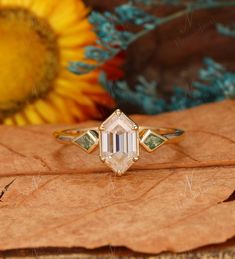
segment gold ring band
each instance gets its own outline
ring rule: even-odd
[[[95,127],[93,128],[75,128],[58,131],[54,132],[54,135],[58,141],[63,143],[66,144],[77,144],[75,143],[74,143],[74,139],[80,136],[89,131],[93,131],[96,132],[96,135],[99,135],[99,127]],[[161,136],[166,138],[168,141],[165,143],[177,143],[181,141],[182,141],[182,137],[184,137],[184,131],[180,129],[170,128],[162,128],[146,127],[140,126],[139,129],[139,134],[141,135],[144,131],[149,130],[150,130]]]
[[[139,146],[141,145],[146,151],[150,152],[154,151],[164,144],[171,143],[176,143],[182,140],[184,136],[184,131],[180,129],[170,128],[158,128],[142,126],[139,126],[123,113],[119,110],[116,110],[109,118],[102,123],[100,127],[88,128],[76,128],[55,132],[54,135],[59,142],[67,144],[74,144],[78,146],[88,153],[94,151],[96,147],[100,146],[100,155],[101,161],[107,164],[113,171],[119,175],[121,175],[125,173],[131,165],[139,159]]]

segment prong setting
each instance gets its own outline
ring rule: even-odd
[[[135,162],[137,162],[139,159],[139,157],[134,157],[133,160]]]
[[[104,157],[100,157],[100,159],[104,164],[106,160]]]
[[[116,172],[117,176],[122,176],[124,174],[119,170]]]
[[[133,125],[132,129],[136,131],[140,128],[135,124],[136,125]]]
[[[105,131],[105,129],[104,125],[101,125],[99,128],[100,131]]]
[[[116,115],[119,117],[121,116],[122,112],[120,109],[116,109],[118,110],[115,110]]]

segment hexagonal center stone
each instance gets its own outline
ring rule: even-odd
[[[117,110],[102,124],[100,132],[100,156],[103,161],[115,172],[120,175],[126,172],[131,165],[138,159],[139,155],[139,147],[138,128],[136,124],[131,120],[123,113]]]

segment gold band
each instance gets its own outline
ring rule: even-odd
[[[150,130],[160,136],[161,136],[167,140],[166,143],[177,143],[183,140],[184,136],[184,131],[180,129],[172,128],[160,128],[148,127],[140,126],[138,130],[139,130],[139,136],[141,137],[145,132]],[[75,139],[84,134],[91,131],[95,133],[95,135],[99,136],[99,130],[98,126],[93,128],[75,128],[54,132],[54,135],[58,141],[63,143],[65,144],[69,144],[74,143],[74,139]]]
[[[69,144],[73,143],[73,140],[78,137],[89,131],[93,131],[97,133],[98,136],[98,127],[93,127],[95,128],[76,128],[68,129],[61,131],[57,131],[53,133],[53,134],[59,142],[61,142],[65,144]]]

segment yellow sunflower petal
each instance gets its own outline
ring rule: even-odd
[[[57,88],[62,88],[66,90],[67,91],[78,91],[81,93],[87,93],[98,94],[102,94],[106,93],[106,92],[103,87],[99,84],[96,83],[96,82],[92,84],[88,82],[84,81],[73,81],[60,78],[57,82]]]
[[[55,91],[61,96],[67,97],[72,99],[78,103],[78,104],[86,106],[94,107],[94,104],[89,97],[84,95],[78,90],[74,89],[70,89],[69,91],[65,89],[61,88],[57,88]]]
[[[31,0],[0,0],[0,5],[9,6],[16,6],[25,7],[29,7],[32,2]]]
[[[71,26],[65,30],[61,32],[61,35],[62,37],[65,36],[77,34],[81,34],[83,35],[88,33],[93,33],[95,37],[95,32],[93,32],[93,28],[91,24],[88,20],[89,19],[83,19],[83,20],[77,23],[76,23],[72,26]]]
[[[85,53],[84,49],[78,48],[73,48],[69,47],[71,48],[65,48],[61,49],[61,55],[60,55],[62,60],[64,58],[68,59],[72,59],[77,61],[78,60],[84,59],[85,55],[84,57],[84,51]]]
[[[31,124],[36,124],[34,125],[41,124],[45,123],[45,122],[36,110],[35,111],[34,105],[31,104],[27,106],[24,111],[25,115],[25,116],[30,123]]]
[[[89,84],[88,84],[81,82],[72,83],[68,81],[62,79],[58,81],[55,90],[60,95],[68,97],[74,100],[81,105],[86,105],[92,107],[94,107],[94,103],[91,100],[88,95],[84,94],[82,90],[86,87],[92,88],[93,87]]]
[[[82,50],[77,50],[79,51],[73,50],[62,50],[61,53],[61,61],[63,66],[67,68],[69,63],[69,62],[73,61],[82,60],[84,59],[84,51]]]
[[[65,79],[70,82],[86,82],[91,83],[92,81],[92,85],[98,82],[98,79],[100,72],[96,70],[89,73],[83,75],[79,75],[79,76],[72,73],[67,70],[69,69],[62,69],[60,74],[58,78],[58,80],[63,79],[61,80]]]
[[[61,48],[72,47],[79,46],[81,47],[87,45],[94,44],[97,38],[93,33],[89,33],[89,32],[87,33],[81,37],[80,36],[79,38],[77,34],[61,37],[60,37],[58,41],[59,45]]]
[[[74,122],[74,119],[71,112],[69,111],[67,103],[67,100],[65,100],[61,97],[55,94],[51,94],[49,97],[49,99],[51,102],[61,115],[61,122],[65,123],[69,123]]]
[[[49,18],[49,22],[54,29],[59,33],[73,24],[77,21],[81,20],[87,15],[88,11],[88,10],[85,6],[82,1],[72,0],[68,0],[64,1],[58,1],[57,0],[58,4],[54,11]]]
[[[15,120],[17,125],[22,126],[29,124],[28,123],[26,119],[23,114],[19,113],[18,113],[16,114],[15,114],[14,118]]]
[[[3,124],[10,126],[16,125],[15,124],[12,118],[7,118],[3,120]]]
[[[47,1],[49,0],[34,0],[30,9],[34,13],[38,16],[41,17],[45,17],[45,18],[49,17],[49,16],[53,11],[58,3],[58,1],[53,0]]]
[[[49,123],[54,123],[58,122],[58,119],[59,115],[57,111],[47,102],[43,100],[37,100],[34,105],[36,110],[45,121]]]

